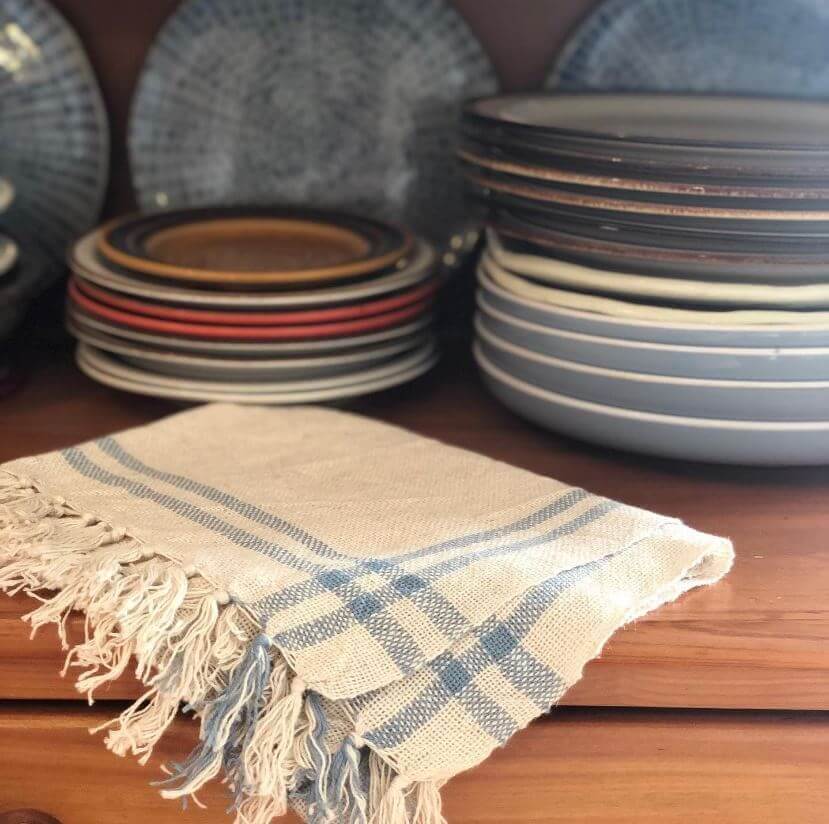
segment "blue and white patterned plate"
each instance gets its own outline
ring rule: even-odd
[[[821,98],[829,98],[829,0],[607,0],[573,33],[545,85],[569,90],[670,91],[732,93]]]
[[[353,209],[405,223],[439,242],[463,221],[465,211],[453,152],[463,98],[492,92],[497,85],[490,62],[460,16],[446,0],[314,0],[187,0],[165,25],[151,51],[140,80],[130,127],[130,150],[133,179],[140,205],[145,209],[213,204],[296,202]]]
[[[35,242],[57,261],[62,261],[68,241],[92,225],[98,215],[106,187],[108,163],[108,129],[106,116],[97,83],[80,41],[68,23],[44,0],[0,0],[0,176],[9,180],[15,191],[14,202],[0,218],[0,223],[24,245]]]

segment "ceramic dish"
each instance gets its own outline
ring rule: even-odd
[[[508,250],[542,256],[549,255],[604,269],[620,268],[626,271],[669,276],[692,275],[711,280],[783,283],[829,280],[829,249],[814,253],[764,251],[756,241],[747,243],[744,252],[734,242],[696,244],[699,248],[689,248],[694,238],[666,236],[664,232],[629,232],[621,234],[617,231],[592,232],[590,237],[580,226],[569,227],[573,231],[563,231],[547,227],[525,214],[512,214],[499,210],[489,220]]]
[[[826,98],[829,93],[829,67],[826,62],[825,44],[829,38],[829,3],[823,0],[753,0],[748,5],[741,0],[609,0],[600,4],[568,39],[547,81],[547,86],[561,89],[630,90],[652,90],[733,93]]]
[[[71,248],[68,260],[70,268],[86,280],[104,288],[143,299],[181,306],[221,309],[232,311],[275,309],[305,309],[323,306],[345,305],[378,298],[414,287],[434,275],[436,255],[432,246],[424,241],[417,240],[410,254],[399,261],[393,269],[382,276],[358,283],[297,291],[237,292],[179,287],[152,279],[148,280],[101,260],[96,251],[98,232],[92,232],[83,237]]]
[[[319,339],[303,341],[290,340],[270,341],[245,341],[241,342],[206,339],[184,338],[171,335],[154,334],[116,325],[89,315],[70,303],[66,312],[69,322],[85,330],[102,333],[118,339],[175,351],[220,356],[246,358],[312,356],[337,352],[351,352],[388,342],[402,340],[425,330],[434,321],[430,315],[425,315],[403,325],[376,332],[344,338]]]
[[[114,360],[81,344],[78,349],[77,360],[80,369],[93,379],[108,386],[140,394],[185,401],[278,404],[316,403],[343,400],[376,392],[409,382],[429,371],[437,363],[438,355],[432,346],[422,348],[417,359],[412,358],[395,370],[389,369],[380,377],[368,380],[358,380],[343,386],[283,391],[273,389],[251,392],[238,391],[237,387],[230,385],[224,390],[182,387],[177,379],[164,386],[148,382],[145,373],[139,370],[120,367],[112,368]]]
[[[276,195],[281,199],[353,209],[397,220],[441,245],[468,220],[453,153],[461,102],[472,95],[492,93],[498,84],[486,53],[448,0],[383,0],[368,7],[363,0],[331,0],[309,3],[298,0],[237,0],[229,6],[225,0],[189,0],[181,4],[164,25],[150,51],[138,83],[129,131],[131,168],[139,202],[144,210],[221,203],[271,203]]]
[[[508,342],[488,330],[480,322],[475,325],[479,349],[494,365],[517,378],[539,387],[583,400],[607,404],[645,412],[729,420],[806,421],[826,421],[829,408],[829,382],[718,380],[675,377],[603,368],[540,354]]]
[[[99,212],[106,188],[109,153],[107,119],[98,86],[80,41],[65,19],[45,0],[3,0],[0,25],[3,58],[0,65],[0,151],[3,173],[15,187],[15,199],[3,217],[3,224],[22,244],[38,243],[57,261],[61,261],[67,242],[93,224]]]
[[[562,359],[610,369],[676,377],[724,380],[782,381],[829,381],[829,347],[773,348],[694,346],[686,346],[634,341],[568,331],[520,319],[495,308],[490,294],[481,290],[477,296],[478,322],[487,330],[505,341],[539,353]]]
[[[647,413],[580,400],[538,388],[514,378],[491,362],[476,345],[475,356],[489,389],[508,408],[539,425],[578,438],[614,448],[670,458],[717,463],[752,465],[821,465],[829,462],[829,423],[738,421],[708,419]]]
[[[551,94],[539,92],[498,96],[471,101],[464,109],[464,133],[473,139],[492,145],[512,146],[589,167],[634,169],[706,178],[751,181],[763,185],[772,177],[780,181],[829,180],[829,144],[826,139],[829,109],[825,104],[799,101],[695,95],[587,94]]]
[[[137,314],[160,319],[187,323],[264,326],[316,324],[357,320],[361,318],[367,318],[402,309],[432,298],[439,284],[434,278],[395,295],[361,303],[329,308],[262,312],[258,311],[236,312],[224,310],[183,308],[147,302],[94,286],[77,274],[74,279],[81,291],[95,301],[131,314]]]
[[[793,333],[804,327],[829,325],[829,311],[811,311],[756,309],[737,309],[719,310],[689,309],[630,302],[606,297],[561,289],[537,283],[511,273],[500,265],[487,253],[482,259],[480,267],[490,280],[512,295],[525,299],[533,303],[577,310],[618,319],[638,320],[669,324],[685,324],[702,329],[720,326],[739,327],[743,326],[790,327]]]
[[[120,357],[123,361],[144,371],[166,375],[204,380],[234,382],[279,381],[322,378],[371,368],[419,347],[427,342],[428,333],[418,333],[410,337],[354,351],[311,357],[241,358],[191,355],[157,348],[138,343],[132,343],[74,324],[70,320],[66,327],[76,339],[97,349]]]
[[[135,330],[184,337],[237,341],[250,340],[274,341],[283,340],[303,340],[344,337],[365,334],[404,324],[423,314],[432,304],[428,299],[395,311],[367,318],[323,324],[286,325],[261,327],[255,326],[185,323],[158,319],[116,310],[91,298],[83,292],[76,281],[72,280],[67,288],[70,301],[92,316]]]
[[[804,224],[803,231],[824,234],[829,233],[829,209],[815,207],[804,209],[795,201],[785,201],[794,205],[790,208],[783,208],[777,200],[767,208],[698,205],[667,200],[622,198],[608,195],[604,190],[567,190],[512,176],[485,174],[475,171],[467,171],[466,178],[474,187],[485,193],[493,192],[510,196],[529,205],[534,203],[553,204],[596,215],[603,213],[646,216],[669,225],[682,226],[684,222],[703,227],[727,221],[737,228],[756,225],[756,231],[800,231],[796,224]]]
[[[13,269],[18,260],[18,256],[19,252],[17,244],[10,238],[0,234],[0,279]]]
[[[637,178],[616,174],[607,174],[556,167],[548,163],[536,164],[520,157],[514,159],[502,150],[491,153],[488,147],[473,145],[462,146],[458,153],[458,158],[470,168],[505,175],[532,183],[560,185],[577,191],[584,189],[594,192],[603,192],[607,195],[653,197],[669,197],[671,202],[689,204],[700,203],[727,204],[733,201],[794,201],[800,208],[805,201],[829,201],[829,185],[811,186],[806,180],[799,186],[749,185],[741,181],[728,184],[709,181],[678,180],[674,181],[657,178]]]
[[[664,278],[597,269],[553,258],[512,252],[504,248],[496,234],[490,230],[488,234],[487,252],[495,263],[510,272],[561,288],[593,293],[616,295],[636,301],[668,302],[672,305],[708,305],[745,308],[760,307],[775,309],[829,309],[829,283],[817,283],[801,285],[780,285],[713,282],[675,277]]]
[[[829,313],[774,313],[786,317],[788,323],[761,323],[756,318],[767,316],[769,312],[700,312],[688,310],[660,310],[669,314],[659,317],[648,317],[641,306],[608,299],[595,298],[579,301],[579,308],[547,302],[518,294],[512,288],[523,284],[520,279],[494,270],[494,277],[482,266],[479,270],[479,283],[488,302],[497,309],[516,318],[566,331],[608,338],[683,346],[713,346],[754,348],[775,347],[786,348],[829,347]],[[571,294],[561,291],[562,300],[566,301]],[[543,296],[549,298],[549,289]]]
[[[240,207],[185,210],[151,215],[132,215],[109,224],[98,236],[98,250],[109,261],[140,274],[168,279],[240,286],[299,285],[352,278],[377,272],[392,266],[411,250],[413,239],[408,233],[384,223],[341,213],[297,207]]]

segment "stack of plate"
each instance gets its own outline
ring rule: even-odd
[[[667,456],[731,463],[800,464],[829,462],[829,106],[820,103],[660,95],[529,95],[477,99],[466,107],[461,156],[470,190],[491,206],[487,249],[481,263],[476,355],[490,388],[510,407],[541,424],[600,443]]]
[[[301,403],[345,399],[401,384],[426,372],[438,357],[430,329],[430,310],[438,282],[434,252],[430,244],[384,222],[326,210],[304,208],[236,207],[195,209],[126,217],[81,238],[70,251],[69,262],[74,275],[69,287],[68,325],[80,342],[76,358],[82,370],[101,383],[144,394],[193,401],[219,400],[258,403]]]

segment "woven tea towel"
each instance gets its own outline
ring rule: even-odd
[[[133,666],[147,693],[109,726],[106,743],[117,754],[133,753],[145,761],[183,702],[200,717],[200,744],[161,784],[165,797],[189,796],[217,775],[227,777],[239,824],[264,824],[292,803],[311,821],[435,824],[441,821],[439,788],[448,778],[475,765],[560,698],[616,628],[693,587],[714,582],[728,570],[734,556],[729,541],[697,533],[679,523],[365,418],[316,408],[272,409],[210,405],[83,445],[5,464],[0,471],[0,586],[11,592],[26,590],[48,598],[27,617],[35,628],[55,622],[65,644],[64,621],[74,608],[87,613],[87,638],[68,652],[67,669],[79,668],[78,689],[88,694]]]

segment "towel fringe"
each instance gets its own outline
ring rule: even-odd
[[[329,751],[329,727],[321,695],[306,688],[268,636],[257,629],[251,614],[197,573],[141,543],[126,530],[75,508],[59,497],[49,496],[31,479],[0,474],[0,591],[28,593],[41,603],[25,617],[34,631],[53,623],[67,653],[63,674],[80,669],[75,686],[92,704],[95,692],[126,673],[131,665],[147,691],[118,717],[89,732],[107,731],[105,745],[118,756],[132,754],[145,764],[184,703],[200,717],[200,742],[183,763],[170,766],[168,779],[159,782],[164,798],[191,798],[207,782],[223,773],[233,794],[237,824],[266,824],[287,811],[289,794],[307,791],[311,821],[351,824],[445,824],[440,811],[439,782],[412,782],[396,774],[357,734],[349,735],[332,755]],[[83,641],[70,647],[66,621],[75,610],[86,614]]]

